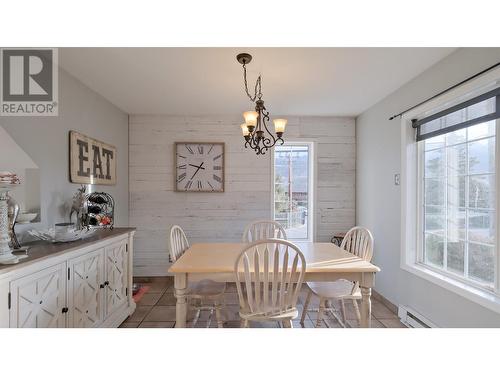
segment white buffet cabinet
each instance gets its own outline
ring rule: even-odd
[[[134,228],[116,228],[112,230],[103,230],[90,239],[62,244],[37,243],[28,251],[29,257],[14,265],[0,266],[0,327],[56,328],[61,327],[81,328],[100,327],[118,327],[135,309],[135,303],[132,297],[132,269]]]

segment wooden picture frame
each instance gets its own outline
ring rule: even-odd
[[[116,185],[117,178],[116,167],[116,147],[87,136],[76,131],[69,131],[69,174],[71,183],[103,185]]]

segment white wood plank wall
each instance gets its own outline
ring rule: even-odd
[[[168,231],[171,225],[177,224],[183,227],[191,243],[203,241],[220,242],[239,241],[245,225],[250,221],[271,216],[271,164],[270,155],[257,156],[250,150],[245,150],[239,125],[243,122],[241,116],[203,116],[131,115],[129,130],[129,152],[130,226],[137,227],[134,248],[134,276],[154,276],[165,275],[168,268]],[[315,141],[316,163],[316,200],[315,205],[316,241],[329,241],[333,233],[347,230],[355,224],[355,118],[335,117],[296,117],[284,116],[289,120],[285,135],[287,141]],[[173,144],[177,141],[225,141],[226,153],[226,193],[185,193],[173,191]]]

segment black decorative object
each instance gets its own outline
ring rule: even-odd
[[[84,204],[84,221],[87,226],[93,227],[108,228],[112,229],[114,224],[114,199],[108,193],[100,192],[95,192],[87,195]]]

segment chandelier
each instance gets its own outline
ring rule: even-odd
[[[283,145],[284,141],[282,137],[287,123],[287,119],[273,119],[276,137],[268,128],[268,123],[270,120],[269,113],[266,108],[262,99],[262,79],[260,74],[258,77],[255,84],[253,97],[248,91],[247,74],[246,65],[252,60],[252,56],[247,53],[242,53],[237,55],[237,61],[243,65],[244,86],[246,93],[251,102],[255,103],[255,111],[249,111],[242,113],[246,122],[240,126],[245,140],[245,148],[249,147],[255,151],[257,155],[261,154],[263,155],[271,148],[277,144]]]

